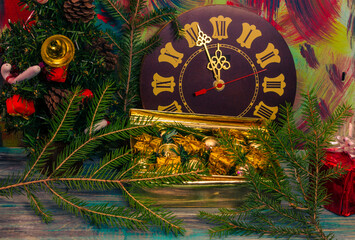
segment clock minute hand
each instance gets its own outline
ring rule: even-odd
[[[255,75],[262,72],[266,71],[268,69],[262,69],[264,70],[257,71],[257,72],[246,75],[232,80],[224,83],[220,83],[213,87],[206,89],[202,89],[194,93],[195,96],[198,96],[206,94],[207,92],[216,88],[220,88],[224,85],[226,85],[233,82],[237,81],[241,79],[243,79],[247,77]]]
[[[216,72],[216,67],[214,62],[213,62],[208,50],[207,45],[207,43],[209,43],[213,40],[207,34],[203,33],[198,24],[198,37],[196,41],[196,45],[200,47],[200,46],[204,46],[204,48],[206,52],[209,62],[209,63],[207,66],[208,69],[213,71],[214,76],[217,81],[219,78],[218,74]]]
[[[213,61],[215,65],[215,69],[217,70],[217,77],[213,84],[215,86],[221,86],[216,88],[218,91],[222,91],[224,87],[224,82],[220,77],[220,73],[223,68],[223,70],[227,70],[229,69],[231,65],[229,61],[227,60],[226,55],[225,57],[220,49],[220,46],[218,42],[217,47],[217,51],[216,49],[215,54],[212,58]],[[218,85],[221,84],[223,85]]]

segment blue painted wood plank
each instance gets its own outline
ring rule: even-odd
[[[186,228],[186,235],[176,238],[171,234],[166,234],[158,229],[152,228],[150,232],[136,231],[107,227],[99,228],[89,224],[79,217],[74,216],[66,212],[57,206],[52,200],[50,195],[41,191],[39,196],[45,206],[53,212],[54,216],[54,221],[48,224],[43,223],[38,216],[35,215],[26,197],[21,195],[17,195],[10,199],[0,197],[0,239],[7,239],[11,240],[24,239],[59,239],[63,240],[78,239],[87,239],[89,240],[104,239],[163,240],[171,239],[194,240],[209,240],[208,229],[212,225],[197,218],[197,214],[201,211],[215,213],[219,210],[216,208],[206,208],[196,207],[188,208],[184,207],[174,208],[170,207],[177,217],[184,220],[184,225]],[[355,215],[348,217],[338,216],[324,209],[321,219],[322,225],[327,232],[332,231],[337,239],[351,240],[355,239]],[[5,177],[11,173],[21,171],[26,163],[26,158],[22,149],[0,148],[0,179]],[[74,194],[80,198],[93,202],[108,202],[113,204],[124,205],[126,204],[121,194],[117,191],[97,192],[78,191]],[[255,235],[241,237],[233,235],[223,239],[260,239]],[[261,239],[275,239],[265,237]],[[217,207],[224,207],[222,204]]]

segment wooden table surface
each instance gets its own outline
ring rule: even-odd
[[[175,237],[171,234],[166,234],[155,228],[151,228],[149,232],[133,231],[108,227],[99,228],[89,224],[80,218],[70,214],[61,209],[53,202],[48,194],[44,193],[40,196],[43,200],[43,204],[54,213],[54,221],[48,224],[43,223],[33,212],[26,197],[21,195],[16,195],[11,199],[0,197],[0,239],[59,239],[63,240],[70,239],[134,239],[151,239],[157,240],[174,239],[209,240],[208,229],[211,225],[197,218],[198,211],[218,212],[216,207],[224,207],[222,203],[220,206],[206,208],[196,207],[189,208],[183,207],[169,209],[173,211],[177,217],[183,219],[186,232],[184,236]],[[355,239],[355,215],[348,217],[339,216],[324,209],[321,220],[325,231],[332,231],[337,239]],[[14,172],[22,171],[26,162],[26,159],[21,148],[8,148],[0,147],[0,178],[3,178]],[[81,191],[76,194],[78,197],[92,201],[105,201],[117,204],[126,204],[122,199],[121,195],[115,191],[109,192],[85,192]],[[241,237],[233,235],[221,239],[260,239],[255,235]],[[275,239],[265,237],[261,239]]]

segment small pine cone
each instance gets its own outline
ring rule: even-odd
[[[44,95],[44,99],[47,106],[50,111],[51,114],[53,115],[57,109],[57,105],[61,103],[63,98],[67,96],[70,92],[69,90],[63,89],[59,89],[52,87],[51,90],[48,91],[48,95]]]
[[[106,52],[105,59],[105,66],[107,70],[112,71],[114,70],[116,65],[117,65],[118,61],[118,55],[114,54],[110,52]]]
[[[96,50],[99,54],[100,55],[105,57],[105,61],[104,63],[106,70],[111,71],[113,71],[115,68],[118,62],[118,55],[113,53],[112,54],[113,48],[113,44],[109,44],[106,39],[102,38],[99,38],[94,41],[93,42],[91,47],[89,48]]]
[[[95,10],[95,5],[92,4],[94,0],[68,0],[64,2],[64,14],[68,21],[74,23],[81,21],[85,23],[89,22],[91,20],[95,17],[96,14],[94,8]]]

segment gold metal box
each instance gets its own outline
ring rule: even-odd
[[[243,201],[249,191],[247,185],[246,179],[242,176],[218,175],[201,176],[199,181],[186,182],[185,184],[181,185],[168,186],[163,188],[153,189],[142,189],[137,194],[155,201],[159,204],[171,207],[194,207],[198,206],[205,207],[215,207],[221,204],[227,207],[235,207]],[[263,120],[258,118],[239,118],[235,117],[200,114],[165,112],[153,110],[130,109],[130,117],[132,121],[143,118],[153,120],[164,123],[179,124],[203,131],[222,129],[228,130],[232,129],[246,131],[252,127],[261,126]],[[132,146],[136,143],[134,140],[130,142]]]

